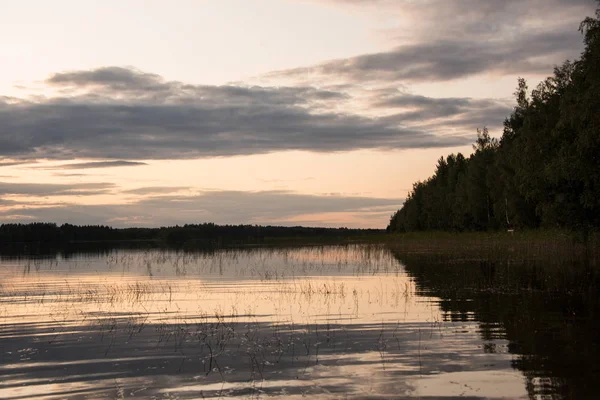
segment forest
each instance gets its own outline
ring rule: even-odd
[[[580,58],[555,67],[554,74],[543,81],[530,93],[526,80],[520,78],[515,94],[516,104],[513,112],[504,122],[504,128],[500,139],[491,136],[487,128],[479,129],[472,155],[454,154],[439,159],[433,176],[424,181],[415,183],[402,208],[393,215],[387,228],[387,232],[402,232],[431,230],[448,231],[476,231],[508,229],[565,228],[587,233],[600,227],[600,8],[594,17],[585,18],[580,27],[585,46]]]
[[[155,241],[171,245],[184,244],[209,245],[246,244],[258,244],[273,239],[297,239],[301,238],[316,239],[327,239],[344,238],[384,232],[383,230],[371,229],[327,228],[270,226],[248,225],[218,225],[213,223],[189,224],[178,226],[155,228],[115,228],[107,226],[95,225],[78,226],[69,224],[58,225],[54,223],[32,223],[28,224],[0,224],[0,244],[31,243],[51,243],[55,244],[70,243],[123,241]]]

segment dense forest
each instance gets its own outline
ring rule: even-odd
[[[579,61],[567,61],[555,68],[554,74],[543,81],[530,94],[525,79],[519,79],[514,110],[505,121],[501,139],[492,138],[486,128],[479,130],[473,152],[468,158],[459,153],[440,158],[433,176],[423,182],[415,183],[402,208],[393,215],[387,230],[393,232],[429,230],[472,231],[514,228],[559,227],[585,232],[600,227],[600,8],[594,18],[590,17],[581,22],[580,29],[584,37],[585,48]]]
[[[310,238],[314,239],[333,238],[344,238],[369,234],[381,233],[383,230],[371,229],[324,228],[245,225],[220,225],[209,223],[157,228],[114,228],[107,226],[77,226],[69,224],[58,225],[53,223],[32,223],[30,224],[6,224],[0,225],[0,244],[23,243],[66,243],[120,241],[158,241],[168,244],[194,244],[212,245],[264,243],[270,239],[296,238]]]

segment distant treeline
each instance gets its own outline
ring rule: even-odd
[[[499,140],[491,137],[485,128],[479,131],[472,156],[465,158],[461,153],[440,158],[434,175],[425,181],[415,183],[403,207],[392,216],[387,231],[398,232],[428,230],[485,230],[512,227],[522,228],[559,227],[586,231],[600,227],[600,8],[594,18],[586,18],[579,27],[584,36],[585,49],[580,59],[574,62],[567,61],[561,66],[555,68],[554,75],[543,81],[528,96],[528,88],[524,79],[519,79],[514,112],[505,120],[503,134]]]
[[[58,225],[54,223],[32,223],[30,224],[6,224],[0,225],[0,244],[23,243],[66,243],[89,242],[126,241],[159,241],[168,244],[196,244],[213,245],[236,244],[260,244],[270,239],[287,238],[341,238],[380,233],[384,230],[370,229],[292,227],[247,225],[220,225],[209,223],[157,228],[114,228],[107,226],[96,226],[92,225],[80,226],[68,224]]]

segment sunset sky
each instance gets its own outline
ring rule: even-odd
[[[518,77],[525,77],[532,88],[564,60],[578,58],[583,46],[578,23],[596,10],[595,0],[296,0],[62,1],[0,1],[0,222],[47,222],[125,226],[155,226],[205,222],[384,228],[415,182],[431,175],[440,156],[458,152],[469,153],[478,127],[487,126],[493,136],[500,136],[503,119],[511,112]]]

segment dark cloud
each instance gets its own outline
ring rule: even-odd
[[[133,88],[140,89],[146,89],[154,91],[161,86],[163,79],[159,76],[130,68],[116,67],[105,67],[94,70],[86,71],[75,71],[59,73],[55,73],[47,79],[47,83],[64,86],[105,86],[120,91]]]
[[[117,167],[138,166],[147,165],[147,163],[141,162],[126,161],[120,160],[114,161],[106,161],[90,162],[74,163],[66,164],[50,167],[44,167],[44,169],[87,169],[106,168]]]
[[[13,200],[0,198],[0,206],[13,206],[19,204],[21,204],[20,203]]]
[[[513,106],[502,101],[490,99],[454,98],[435,98],[405,93],[400,93],[392,95],[386,94],[380,97],[376,97],[371,106],[394,110],[399,109],[405,110],[387,117],[399,123],[405,123],[421,121],[430,121],[430,124],[437,124],[441,130],[445,126],[457,126],[461,127],[470,126],[474,129],[485,125],[499,127],[512,110]]]
[[[408,93],[395,93],[391,94],[387,92],[385,97],[372,105],[382,107],[412,107],[425,108],[432,107],[436,108],[440,107],[444,108],[449,107],[456,107],[458,108],[467,106],[478,105],[486,106],[491,102],[488,100],[476,100],[468,98],[435,98]]]
[[[104,193],[116,186],[111,183],[86,183],[64,184],[52,184],[30,183],[18,183],[0,182],[0,196],[7,195],[49,196],[68,195],[95,195]]]
[[[398,46],[387,51],[325,62],[319,65],[280,71],[269,74],[269,78],[293,78],[299,81],[309,79],[324,82],[401,82],[446,81],[481,74],[512,75],[549,75],[556,64],[578,57],[583,47],[582,38],[577,29],[581,20],[593,13],[598,4],[595,0],[431,0],[424,1],[401,0],[318,0],[345,6],[358,7],[360,11],[368,10],[399,21],[398,26],[383,29],[381,33]]]
[[[0,161],[0,167],[12,166],[19,165],[35,163],[37,161],[25,160],[16,160],[6,161],[2,160],[4,161]]]
[[[51,82],[87,88],[91,82],[104,88],[91,96],[89,92],[66,98],[56,98],[40,101],[0,102],[0,144],[0,156],[57,159],[87,158],[122,159],[163,159],[256,154],[284,150],[339,151],[368,148],[373,149],[446,147],[466,144],[468,140],[460,136],[438,136],[415,127],[408,127],[384,118],[367,117],[351,113],[331,112],[323,103],[330,105],[347,98],[348,94],[307,87],[225,87],[194,86],[171,82],[161,83],[151,75],[160,88],[154,92],[146,90],[147,78],[134,79],[136,70],[113,79],[128,88],[124,93],[115,88],[110,78],[92,71],[88,73],[69,72],[65,77],[59,74],[52,76]],[[101,166],[103,162],[87,164],[87,167]],[[77,167],[86,168],[85,163]]]
[[[247,192],[231,191],[213,191],[194,196],[161,196],[149,198],[130,204],[108,205],[85,205],[69,204],[51,207],[31,207],[19,209],[19,213],[24,221],[32,219],[62,223],[67,222],[79,224],[106,224],[114,226],[159,226],[179,224],[208,222],[239,224],[246,223],[297,225],[296,218],[306,215],[311,216],[316,225],[331,225],[331,223],[315,220],[314,214],[327,213],[353,213],[358,216],[363,214],[367,216],[384,215],[385,219],[402,204],[402,199],[386,199],[363,197],[356,197],[305,195],[282,191]],[[383,225],[386,221],[371,221],[362,221],[369,226]],[[14,213],[10,211],[0,211],[0,217],[10,216]]]
[[[408,45],[388,51],[332,61],[314,66],[274,72],[267,76],[274,78],[303,78],[309,75],[312,80],[327,77],[333,79],[344,79],[354,82],[381,81],[386,82],[417,82],[445,81],[487,73],[503,75],[518,74],[550,74],[555,65],[569,56],[575,56],[573,49],[582,49],[581,35],[561,30],[530,33],[525,37],[499,38],[487,41],[474,38],[461,40],[451,39],[443,39]]]
[[[408,16],[412,20],[418,22],[411,27],[415,32],[413,38],[456,37],[467,37],[473,35],[479,35],[479,39],[485,40],[489,38],[504,34],[516,34],[540,24],[547,27],[553,27],[565,22],[572,24],[582,20],[586,15],[591,15],[597,6],[597,0],[438,0],[426,0],[422,1],[406,0],[317,0],[315,1],[334,3],[345,6],[352,6],[366,8],[390,15]],[[405,32],[402,36],[407,37]]]
[[[403,45],[382,52],[326,62],[315,66],[275,72],[266,76],[267,80],[280,77],[298,82],[310,80],[308,85],[293,86],[193,85],[164,79],[158,75],[124,67],[106,67],[93,70],[60,72],[49,77],[46,82],[64,96],[30,101],[0,97],[0,157],[65,159],[80,158],[129,160],[187,158],[256,154],[287,150],[302,150],[327,152],[360,149],[401,149],[457,146],[467,144],[474,135],[473,125],[499,125],[511,109],[500,103],[486,105],[465,99],[447,99],[414,106],[415,110],[375,116],[357,93],[365,87],[394,87],[415,82],[432,82],[466,78],[482,74],[511,75],[550,74],[554,65],[568,58],[576,57],[582,48],[582,39],[576,23],[594,11],[594,0],[467,0],[393,1],[329,0],[361,7],[375,7],[392,16],[397,13],[417,22],[414,27],[391,28],[384,33]],[[374,108],[402,108],[392,99],[385,99]],[[439,121],[444,118],[451,120],[446,131]],[[321,82],[327,89],[313,87]]]
[[[339,100],[349,98],[347,94],[337,91],[317,89],[313,87],[279,87],[275,88],[255,86],[229,85],[216,86],[206,85],[191,85],[176,81],[166,81],[158,75],[121,67],[104,67],[89,71],[73,71],[53,74],[45,83],[72,91],[87,89],[93,89],[85,96],[81,96],[80,100],[105,102],[107,96],[118,96],[124,102],[131,100],[134,104],[142,100],[174,104],[202,104],[206,106],[236,106],[254,104],[287,106],[306,105],[312,102]]]

